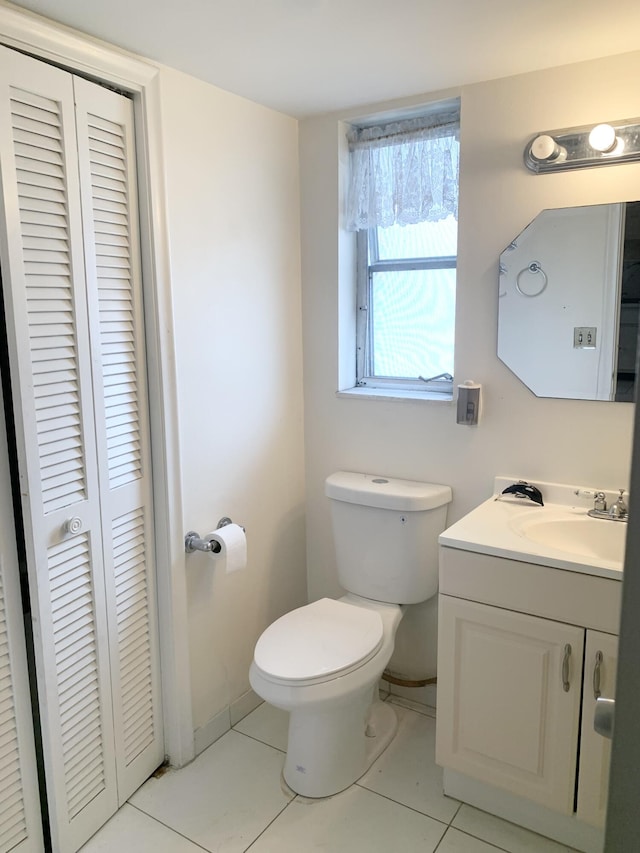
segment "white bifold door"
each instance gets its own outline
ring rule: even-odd
[[[61,853],[76,851],[164,759],[160,702],[149,432],[137,214],[132,102],[126,97],[12,50],[0,48],[0,172],[2,184],[1,259],[27,567],[31,604],[44,766],[53,848]]]
[[[42,853],[43,843],[27,668],[17,553],[16,549],[11,486],[3,407],[0,405],[0,853]]]

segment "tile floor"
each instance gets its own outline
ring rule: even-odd
[[[104,853],[108,851],[146,853],[306,853],[313,850],[328,853],[415,853],[568,853],[568,848],[443,796],[441,789],[441,770],[434,764],[435,719],[429,709],[391,697],[399,717],[399,730],[393,742],[360,780],[346,791],[325,800],[307,800],[292,793],[280,779],[287,736],[287,715],[263,703],[188,766],[151,779],[133,795],[129,802],[83,847],[81,853]]]

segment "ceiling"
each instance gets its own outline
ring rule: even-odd
[[[296,117],[349,108],[637,49],[640,26],[639,0],[495,0],[107,0],[18,0],[17,5],[116,45],[185,72],[234,93]]]

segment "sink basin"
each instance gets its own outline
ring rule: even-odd
[[[470,551],[510,560],[622,581],[623,574],[627,523],[609,519],[591,518],[587,513],[593,502],[593,490],[586,486],[536,481],[544,496],[544,506],[537,506],[529,501],[503,496],[504,490],[519,478],[495,477],[493,496],[480,504],[440,534],[439,543],[442,547]],[[616,499],[616,491],[610,490],[604,492],[608,503]]]
[[[568,553],[622,564],[624,559],[627,525],[622,522],[617,522],[606,519],[594,519],[584,513],[576,514],[563,514],[552,517],[541,517],[535,513],[528,513],[511,522],[512,529],[527,539],[538,544]]]

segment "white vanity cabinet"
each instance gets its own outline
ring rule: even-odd
[[[438,659],[438,713],[435,760],[445,768],[445,793],[583,850],[601,850],[607,794],[610,742],[593,731],[596,694],[613,699],[621,581],[449,547],[441,547]]]
[[[437,762],[567,814],[573,811],[580,714],[584,629],[447,596],[441,596],[439,612],[438,712]]]

